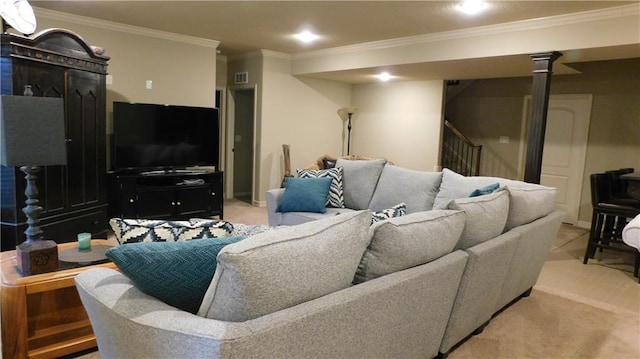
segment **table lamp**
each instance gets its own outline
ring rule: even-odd
[[[0,164],[9,167],[15,167],[20,166],[20,170],[25,173],[27,184],[25,189],[26,205],[23,209],[27,219],[26,240],[16,247],[16,257],[19,271],[24,275],[38,274],[58,270],[58,254],[56,242],[51,240],[43,240],[43,232],[39,226],[42,209],[39,205],[38,192],[35,183],[39,166],[60,165],[66,165],[65,126],[65,120],[63,98],[0,95]]]

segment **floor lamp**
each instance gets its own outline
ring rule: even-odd
[[[62,98],[54,98],[1,95],[0,100],[0,164],[9,167],[19,167],[25,175],[26,183],[25,194],[27,198],[23,210],[26,217],[27,228],[25,232],[26,240],[16,247],[16,256],[18,268],[22,275],[38,274],[58,270],[58,254],[56,242],[51,240],[43,240],[43,232],[39,226],[42,209],[39,205],[38,192],[36,185],[38,166],[61,165],[66,164],[65,127],[64,107]]]
[[[348,132],[347,139],[347,156],[351,155],[350,154],[350,138],[352,126],[352,118],[357,112],[357,107],[346,107],[338,110],[338,114],[341,118],[343,121],[347,121],[347,128]]]

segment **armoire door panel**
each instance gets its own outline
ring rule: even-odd
[[[48,65],[26,60],[17,60],[14,64],[13,95],[23,95],[25,85],[31,85],[33,96],[44,97],[63,97],[64,93],[64,79],[65,73],[64,68],[58,67],[53,67]]]
[[[104,188],[103,178],[106,172],[106,165],[102,155],[104,143],[104,102],[100,97],[96,84],[100,82],[99,74],[70,70],[68,76],[67,114],[68,152],[68,161],[69,203],[72,208],[92,204],[98,202],[103,194]]]
[[[65,196],[65,192],[60,190],[61,188],[65,188],[65,175],[66,171],[64,166],[47,166],[42,168],[38,179],[41,183],[37,185],[39,189],[43,188],[39,196],[41,202],[40,205],[43,209],[43,214],[52,215],[56,214],[65,210],[66,205]]]

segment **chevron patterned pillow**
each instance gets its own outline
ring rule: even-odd
[[[128,277],[143,292],[159,299],[172,306],[191,313],[196,313],[215,272],[217,263],[216,259],[218,254],[226,245],[238,242],[246,237],[227,237],[223,238],[194,240],[176,243],[162,242],[137,243],[118,246],[107,250],[106,256],[116,264],[120,271]]]
[[[297,174],[299,178],[312,178],[327,177],[332,178],[329,195],[327,199],[326,207],[340,208],[344,208],[343,173],[343,167],[335,167],[333,168],[318,170],[313,170],[297,169]]]
[[[398,217],[406,215],[406,203],[401,203],[397,205],[385,210],[374,212],[372,215],[372,219],[371,224],[374,224],[376,222],[384,220],[391,218]]]
[[[120,244],[142,242],[175,242],[196,239],[226,237],[230,236],[234,228],[232,224],[228,222],[219,220],[167,221],[163,220],[129,219],[113,218],[108,222],[115,234],[116,238]]]

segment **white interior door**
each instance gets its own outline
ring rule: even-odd
[[[588,94],[580,94],[578,95],[550,95],[541,172],[541,184],[557,188],[558,192],[556,203],[556,208],[565,212],[565,223],[577,224],[581,197],[591,109],[592,95]],[[528,95],[525,99],[525,121],[523,121],[523,134],[526,141],[526,133],[531,99]],[[521,169],[524,169],[524,150],[521,150]]]

